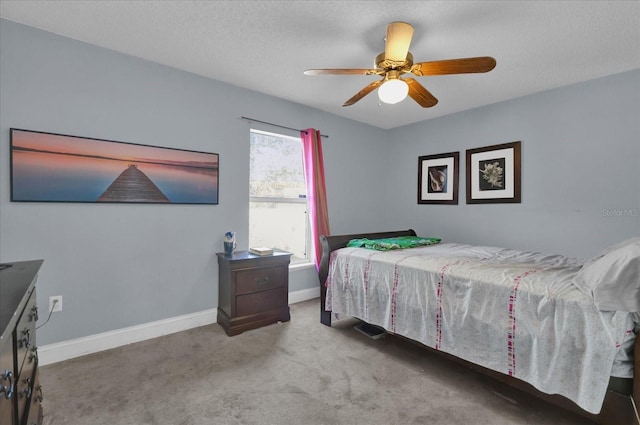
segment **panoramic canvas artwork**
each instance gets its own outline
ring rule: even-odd
[[[17,129],[11,129],[11,202],[80,202],[206,204],[218,204],[218,174],[219,154],[135,144]]]

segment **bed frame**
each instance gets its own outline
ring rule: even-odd
[[[635,340],[634,351],[634,377],[630,379],[613,378],[606,395],[601,412],[597,416],[583,410],[570,400],[560,395],[550,395],[539,391],[526,382],[474,364],[444,352],[436,350],[418,343],[427,350],[450,359],[478,371],[519,390],[535,396],[562,408],[578,414],[598,424],[605,425],[640,425],[633,403],[640,409],[640,336]],[[397,231],[329,236],[321,235],[320,240],[323,251],[319,271],[319,277],[321,293],[321,305],[320,318],[321,324],[331,327],[331,311],[325,311],[325,302],[327,289],[325,285],[329,270],[329,262],[331,254],[334,250],[345,247],[349,240],[357,238],[366,238],[373,239],[403,236],[416,236],[415,230],[410,229]]]

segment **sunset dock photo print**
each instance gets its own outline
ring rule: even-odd
[[[27,130],[11,129],[11,202],[65,202],[210,204],[218,204],[218,176],[219,154],[64,135]]]

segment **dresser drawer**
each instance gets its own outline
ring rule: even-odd
[[[25,413],[26,418],[25,425],[39,425],[43,423],[43,412],[42,405],[43,397],[42,388],[39,381],[39,374],[37,370],[36,371],[34,377],[33,387],[31,395],[30,403],[28,407],[28,412]]]
[[[276,309],[287,305],[288,296],[285,287],[275,289],[237,296],[236,301],[236,311],[238,316],[252,315]]]
[[[16,385],[16,392],[15,397],[17,397],[17,402],[18,424],[22,424],[25,418],[28,414],[27,407],[31,398],[33,391],[33,375],[26,376],[26,374],[21,374],[18,378]]]
[[[247,270],[238,271],[236,277],[236,294],[244,294],[276,288],[285,286],[285,284],[288,273],[288,268],[282,267],[264,267]]]
[[[36,346],[35,336],[36,338],[35,327],[37,316],[37,311],[35,289],[29,298],[29,299],[16,327],[16,342],[17,354],[16,358],[17,362],[18,374],[21,374],[21,370],[28,356]]]
[[[5,341],[0,340],[0,424],[12,424],[14,413],[15,378],[14,374],[13,355],[13,334],[9,334],[9,339]]]

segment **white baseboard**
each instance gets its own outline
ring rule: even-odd
[[[318,287],[313,288],[291,292],[289,294],[289,304],[293,304],[320,297],[320,288]]]
[[[40,367],[81,356],[130,344],[197,327],[217,323],[217,308],[156,321],[134,326],[42,346],[38,348],[38,358]],[[320,293],[319,288],[312,288],[289,293],[289,303],[292,304],[319,297]]]
[[[217,308],[212,309],[124,328],[42,346],[38,348],[38,355],[39,365],[46,365],[113,348],[197,327],[215,323],[217,319]]]

